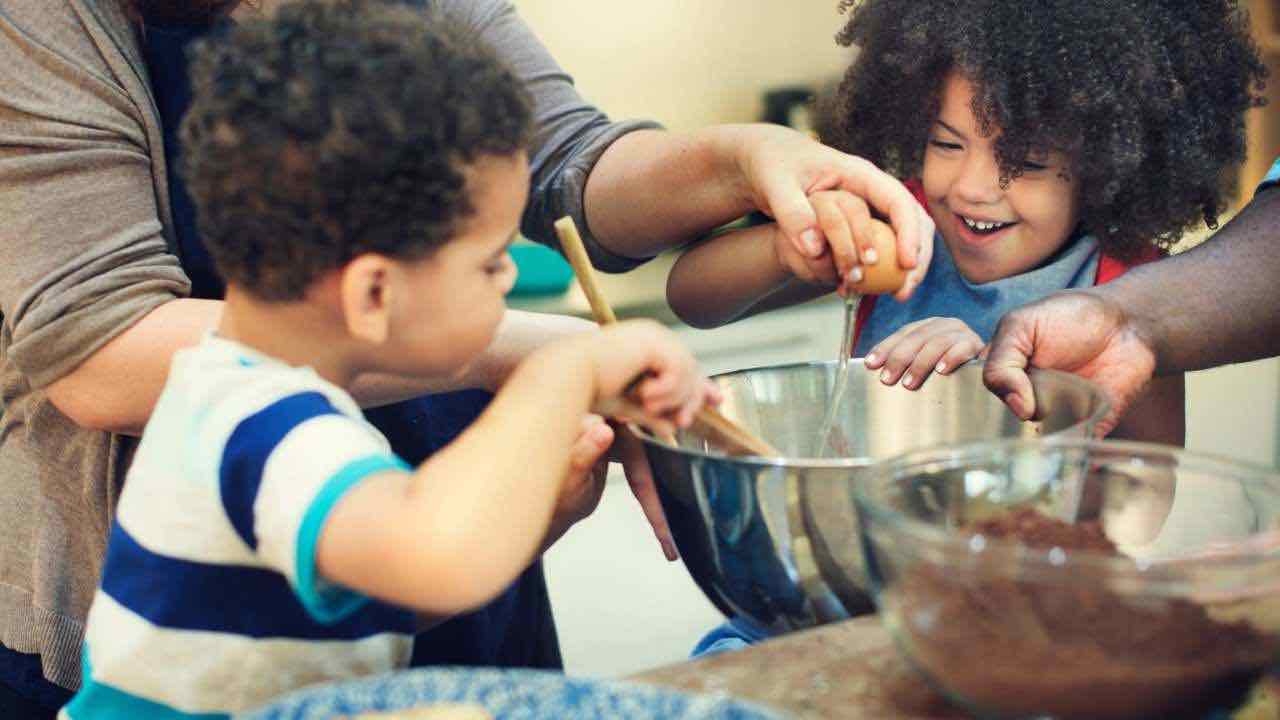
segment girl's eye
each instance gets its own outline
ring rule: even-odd
[[[934,139],[930,141],[930,145],[942,150],[960,150],[961,148],[960,144],[946,142],[941,140]]]
[[[1043,164],[1030,161],[1024,161],[1023,168],[1025,172],[1039,172],[1047,169],[1047,166]]]

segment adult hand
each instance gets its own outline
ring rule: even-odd
[[[672,562],[680,558],[660,501],[651,469],[644,451],[642,441],[625,427],[615,426],[615,439],[610,452],[610,459],[622,464],[627,482],[643,513],[660,545],[667,560]]]
[[[909,272],[907,281],[894,297],[899,300],[906,300],[922,280],[932,257],[934,225],[930,217],[901,182],[864,159],[846,154],[824,145],[799,132],[781,126],[760,124],[745,127],[738,151],[739,171],[749,185],[749,195],[756,208],[774,218],[782,229],[776,251],[780,260],[798,277],[826,277],[833,273],[834,263],[809,195],[822,190],[842,189],[854,195],[874,213],[888,218],[896,234],[898,261]]]
[[[1130,405],[1144,390],[1152,378],[1156,365],[1156,354],[1145,329],[1115,301],[1095,290],[1061,292],[1011,312],[1003,318],[989,347],[983,378],[989,389],[1003,399],[1013,412],[1023,419],[1032,419],[1038,412],[1027,368],[1031,366],[1072,372],[1100,385],[1110,401],[1110,410],[1096,431],[1101,438],[1110,432]]]
[[[581,433],[571,449],[566,478],[561,485],[544,545],[544,550],[557,540],[574,524],[590,515],[598,506],[603,494],[607,470],[606,452],[614,441],[614,430],[599,415],[589,414],[583,417]]]

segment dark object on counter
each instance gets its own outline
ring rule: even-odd
[[[812,88],[803,86],[780,87],[764,94],[764,111],[760,119],[764,122],[787,126],[803,131],[811,130],[813,124],[811,118],[816,93]]]
[[[900,606],[904,634],[915,662],[946,689],[980,709],[997,708],[1014,716],[1048,715],[1063,719],[1202,718],[1209,709],[1236,706],[1278,650],[1276,642],[1256,632],[1247,621],[1215,621],[1202,606],[1182,598],[1161,599],[1125,597],[1103,586],[1055,585],[1009,577],[1006,568],[978,567],[959,575],[936,566],[916,565],[893,591]],[[1120,555],[1097,521],[1069,524],[1026,508],[970,525],[971,532],[987,540],[1011,538],[1030,548],[1080,550],[1103,555]]]

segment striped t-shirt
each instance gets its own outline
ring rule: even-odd
[[[1277,158],[1276,162],[1275,162],[1267,175],[1264,179],[1259,188],[1261,190],[1280,183],[1280,158]]]
[[[221,718],[257,706],[301,686],[406,667],[411,655],[414,614],[327,583],[317,577],[314,551],[328,513],[347,490],[374,474],[405,467],[347,393],[307,369],[291,367],[228,340],[209,336],[197,347],[175,354],[170,376],[146,429],[128,474],[109,542],[103,577],[89,612],[83,656],[83,686],[61,716],[75,719]]]

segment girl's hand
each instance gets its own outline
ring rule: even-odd
[[[910,390],[918,389],[932,372],[946,375],[980,354],[984,345],[978,335],[960,319],[936,317],[910,323],[879,343],[866,355],[865,362],[869,370],[882,368],[881,381],[887,385],[893,385],[901,379],[903,386]]]

